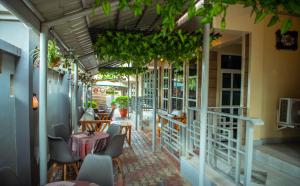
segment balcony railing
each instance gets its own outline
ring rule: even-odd
[[[186,130],[186,124],[183,123],[177,120],[173,119],[169,116],[164,114],[164,111],[159,110],[158,115],[160,118],[160,143],[161,147],[168,151],[173,157],[179,160],[180,156],[184,154],[185,150]]]
[[[243,116],[246,112],[246,108],[232,107],[226,107],[216,108],[209,108],[207,115],[207,124],[206,133],[207,147],[205,151],[207,155],[206,161],[209,166],[230,179],[237,185],[241,184],[250,185],[251,181],[253,145],[253,129],[255,125],[262,125],[263,121],[259,119],[248,118]],[[181,122],[172,118],[173,117],[160,110],[157,111],[160,118],[160,142],[161,146],[177,159],[181,156],[185,156],[189,158],[194,158],[199,159],[199,155],[201,155],[200,142],[200,132],[201,128],[200,121],[200,108],[188,108],[187,119],[187,124]],[[234,114],[224,112],[234,111]]]
[[[208,155],[206,160],[208,165],[217,171],[223,174],[234,181],[238,185],[242,183],[245,185],[250,185],[251,180],[253,145],[253,129],[254,125],[261,125],[264,123],[260,120],[242,116],[245,112],[245,108],[223,108],[209,108],[207,115],[207,147],[205,151]],[[198,157],[201,152],[199,148],[200,144],[200,132],[201,128],[200,121],[200,108],[188,108],[188,119],[186,139],[186,155],[189,157]],[[223,111],[228,111],[228,109],[232,110],[235,109],[236,115],[222,112]],[[245,179],[241,179],[242,175]]]

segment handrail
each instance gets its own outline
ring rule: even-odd
[[[248,124],[254,125],[261,126],[259,125],[264,125],[264,121],[260,119],[256,118],[247,117],[243,116],[240,116],[232,114],[224,113],[225,112],[209,111],[208,109],[207,113],[210,114],[212,114],[220,116],[228,117],[236,119],[248,121],[250,123]],[[195,111],[200,111],[201,108],[193,107],[188,107],[188,109]],[[244,108],[242,107],[231,107],[234,108]],[[225,108],[226,110],[226,107],[218,107],[221,108]],[[209,107],[209,109],[211,108],[213,107]],[[216,108],[215,106],[214,108]]]

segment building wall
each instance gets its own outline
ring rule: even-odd
[[[15,99],[14,95],[10,95],[11,89],[11,85],[10,81],[11,75],[14,75],[15,71],[15,67],[16,57],[10,54],[0,51],[0,109],[0,128],[1,126],[0,135],[0,147],[2,150],[0,154],[0,167],[6,166],[10,167],[14,170],[16,170],[16,137],[15,108]]]
[[[266,26],[270,18],[268,17],[262,22],[258,24],[254,24],[255,16],[250,17],[251,9],[246,9],[239,5],[230,6],[227,14],[226,23],[226,29],[249,32],[249,45],[250,49],[249,62],[249,91],[248,106],[249,112],[249,116],[263,119],[265,123],[264,126],[255,127],[255,139],[291,138],[290,137],[300,136],[299,130],[293,129],[278,130],[276,120],[277,114],[278,102],[280,97],[293,97],[300,98],[300,84],[298,80],[300,76],[299,70],[300,68],[300,50],[295,51],[281,50],[277,50],[275,47],[275,32],[280,28],[281,22],[270,28]],[[290,30],[296,30],[300,32],[300,18],[291,17],[293,24],[293,28]],[[220,18],[216,18],[212,27],[216,28],[220,28]]]

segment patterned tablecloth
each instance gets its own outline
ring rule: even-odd
[[[103,150],[107,146],[109,134],[102,132],[95,132],[94,135],[88,135],[88,133],[86,132],[81,132],[71,135],[70,142],[71,148],[73,153],[76,155],[80,156],[82,160],[86,157],[85,156],[93,150],[93,148],[95,148],[94,151],[99,151]]]
[[[45,185],[46,186],[99,186],[98,184],[92,183],[85,181],[60,181],[56,182],[52,182]]]

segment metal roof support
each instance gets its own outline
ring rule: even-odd
[[[157,60],[154,60],[154,67],[153,71],[154,69],[153,82],[153,99],[152,97],[153,105],[153,121],[152,138],[152,151],[155,152],[156,150],[156,141],[157,143],[156,137],[157,139],[156,132],[156,123],[157,107],[157,97],[156,99],[157,95],[156,96],[157,92]]]
[[[138,26],[144,16],[146,12],[148,7],[146,6],[145,6],[142,13],[138,19],[135,25],[135,29],[137,29]]]
[[[200,186],[204,186],[205,184],[205,171],[206,149],[206,135],[207,121],[208,99],[208,95],[209,73],[209,56],[210,48],[209,50],[210,44],[210,23],[208,23],[204,25],[204,27],[202,53],[202,68],[201,97],[201,101],[200,122],[201,126],[200,133],[200,161],[199,168],[200,166],[199,175],[199,184]]]
[[[17,0],[0,0],[1,4],[14,14],[17,17],[28,26],[32,28],[36,31],[39,32],[41,28],[40,27],[40,21],[34,13],[25,5],[23,1]]]
[[[179,27],[183,24],[189,20],[188,12],[187,11],[184,15],[179,18],[176,22],[176,26]],[[195,5],[196,10],[197,10],[204,4],[204,0],[199,0]]]
[[[39,78],[40,76],[39,83],[39,155],[40,159],[39,163],[40,169],[40,185],[45,185],[47,182],[47,128],[47,70],[48,66],[47,59],[47,49],[48,45],[47,38],[47,29],[43,29],[41,33],[40,34],[40,63]]]

